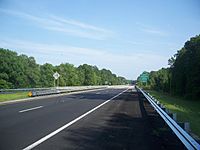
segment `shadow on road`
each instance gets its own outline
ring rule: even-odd
[[[144,139],[148,139],[148,131],[149,133],[148,128],[145,127],[144,120],[143,118],[133,118],[125,114],[122,114],[118,113],[120,114],[115,114],[111,117],[112,119],[107,121],[107,124],[98,128],[93,126],[92,128],[88,128],[86,127],[78,130],[68,130],[68,134],[70,131],[70,136],[63,138],[68,141],[72,142],[72,145],[76,145],[76,148],[81,150],[96,149],[108,149],[106,150],[115,149],[120,149],[124,150],[137,148],[142,149],[146,149],[150,146],[150,142]]]
[[[135,117],[129,114],[122,111],[117,111],[114,113],[107,119],[102,122],[97,121],[90,124],[81,128],[75,129],[77,130],[71,129],[67,130],[67,134],[63,137],[66,142],[65,149],[91,150],[130,150],[134,149],[138,150],[138,149],[142,150],[169,149],[171,150],[176,149],[183,149],[183,147],[170,130],[165,124],[161,118],[155,112],[147,101],[143,101],[143,97],[136,92],[132,92],[128,91],[123,94],[123,96],[119,96],[115,101],[122,101],[123,105],[130,105],[129,101],[133,102],[134,101],[139,101],[140,108],[141,112],[141,117]]]

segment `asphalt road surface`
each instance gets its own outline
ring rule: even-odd
[[[22,102],[0,106],[0,150],[36,149],[47,150],[69,150],[73,149],[82,150],[99,150],[104,149],[108,150],[113,149],[113,150],[146,149],[184,149],[184,147],[146,100],[133,88],[109,88],[101,90],[91,91],[81,93],[42,99],[38,100]]]

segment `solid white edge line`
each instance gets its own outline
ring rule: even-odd
[[[50,138],[63,130],[76,122],[86,116],[94,111],[107,103],[120,95],[128,90],[130,87],[128,88],[115,96],[107,100],[94,108],[87,112],[75,119],[61,127],[49,134],[45,136],[39,140],[30,145],[23,149],[24,150],[30,150],[43,142],[49,139]]]
[[[19,113],[21,113],[33,110],[38,109],[43,107],[44,106],[39,106],[37,107],[31,108],[19,111]]]

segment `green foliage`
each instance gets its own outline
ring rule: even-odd
[[[16,93],[12,93],[0,94],[0,102],[2,102],[6,101],[19,99],[28,98],[28,93],[26,92],[14,92]]]
[[[77,68],[80,69],[81,72],[83,72],[84,80],[83,85],[96,85],[97,83],[97,76],[95,72],[93,67],[89,65],[85,64],[81,65]]]
[[[157,71],[154,71],[150,72],[150,74],[147,86],[155,90],[169,93],[171,94],[180,96],[192,99],[199,99],[200,95],[200,35],[195,37],[194,37],[187,41],[182,49],[177,52],[174,56],[169,59],[168,63],[170,66],[170,68],[163,68]],[[141,85],[141,82],[138,77],[138,84]]]
[[[50,87],[54,86],[54,79],[52,75],[53,75],[54,71],[54,69],[55,69],[53,65],[47,63],[45,64],[44,64],[39,67],[40,69],[39,68],[40,72],[40,78],[39,85],[42,87],[47,87],[51,86]]]
[[[151,89],[153,89],[159,91],[166,92],[170,92],[170,77],[171,77],[170,73],[170,69],[168,68],[163,68],[157,71],[154,71],[150,72],[150,78],[148,84],[150,85]]]
[[[75,69],[74,65],[67,63],[63,64],[58,65],[60,66],[56,66],[56,71],[59,72],[60,76],[61,75],[59,79],[60,80],[59,85],[62,86],[68,86],[79,85],[78,78],[79,80],[78,75],[78,73],[76,67]]]
[[[164,104],[166,108],[173,112],[175,112],[177,113],[177,117],[178,121],[183,122],[190,122],[191,127],[192,131],[200,137],[200,125],[199,127],[200,121],[199,113],[200,111],[200,101],[195,101],[188,99],[184,99],[176,96],[172,96],[166,93],[159,92],[155,91],[148,91],[149,93],[163,104]]]
[[[190,41],[187,41],[182,49],[178,51],[176,55],[174,56],[176,57],[173,65],[171,68],[172,68],[172,92],[178,95],[188,97],[195,99],[200,97],[200,77],[199,79],[200,73],[200,36],[196,36],[196,37],[190,39]]]
[[[109,70],[104,69],[100,70],[95,66],[84,64],[77,67],[71,64],[67,63],[63,63],[57,66],[52,65],[47,63],[42,65],[37,64],[33,57],[29,57],[25,55],[18,55],[16,52],[1,48],[0,49],[0,89],[5,88],[15,88],[38,87],[50,87],[54,86],[54,82],[53,73],[57,71],[60,75],[59,82],[58,81],[59,86],[65,86],[88,85],[108,85],[127,84],[128,82],[124,77],[118,77]]]
[[[149,85],[147,84],[149,81],[149,74],[150,76],[149,72],[145,71],[141,74],[140,75],[137,79],[137,84],[142,87],[146,89],[149,89]]]

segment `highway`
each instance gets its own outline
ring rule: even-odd
[[[16,103],[4,105],[0,105],[0,150],[37,149],[51,150],[78,149],[82,150],[95,149],[118,149],[122,150],[135,149],[183,149],[184,147],[172,132],[167,127],[157,113],[153,109],[135,89],[134,87],[119,87],[117,88],[109,88],[101,90],[89,91],[76,94],[65,95],[49,98],[44,98],[36,100]]]

